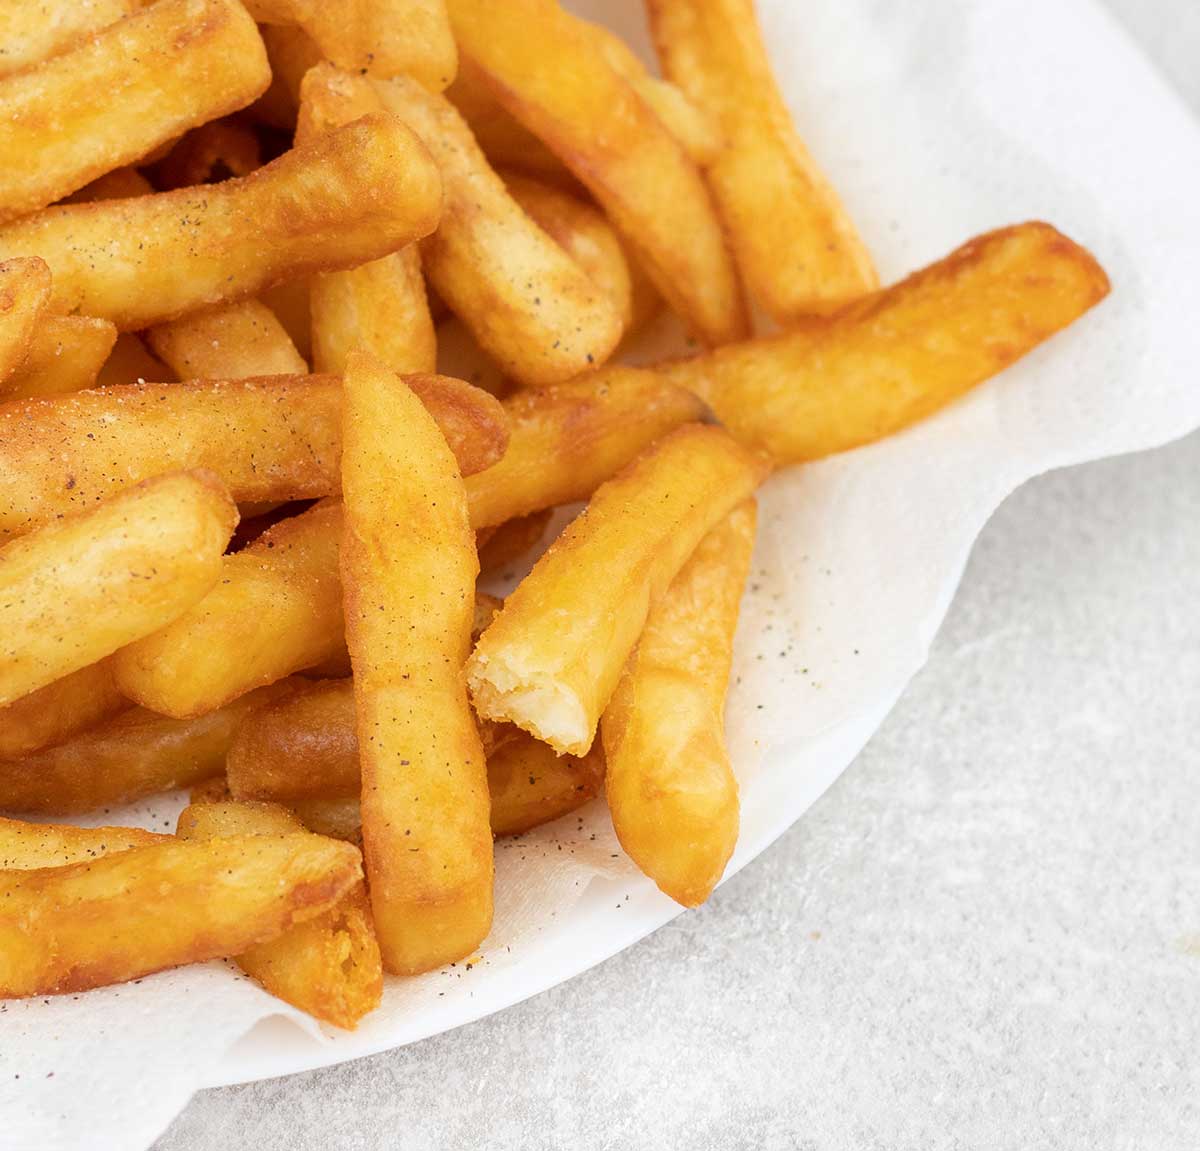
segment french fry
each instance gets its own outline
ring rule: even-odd
[[[4,385],[27,359],[51,293],[51,278],[49,268],[41,259],[34,257],[0,261],[0,386]]]
[[[146,796],[197,783],[221,774],[230,742],[243,717],[271,699],[290,690],[291,684],[283,683],[260,689],[200,718],[182,721],[164,717],[140,708],[129,708],[57,744],[0,763],[0,810],[45,815],[73,815],[135,801]]]
[[[78,391],[93,385],[113,349],[117,336],[116,328],[110,321],[86,317],[43,314],[35,327],[27,354],[20,364],[0,387],[0,401]]]
[[[52,271],[52,302],[56,310],[109,318],[122,330],[140,329],[210,305],[255,295],[273,283],[329,268],[353,266],[379,257],[429,233],[436,226],[441,207],[440,180],[424,146],[394,117],[374,116],[352,123],[306,146],[296,148],[242,179],[130,199],[55,206],[0,228],[0,256],[41,255]]]
[[[0,540],[10,538],[164,471],[200,467],[216,472],[238,503],[273,502],[324,497],[339,488],[341,383],[332,376],[294,376],[162,385],[129,385],[0,405]],[[466,473],[484,469],[501,457],[507,441],[507,419],[497,400],[463,382],[440,376],[411,376],[408,383],[434,415]]]
[[[64,866],[97,859],[111,853],[170,841],[172,837],[135,828],[115,827],[82,828],[69,825],[37,824],[0,817],[0,871],[26,870]]]
[[[599,739],[583,757],[558,756],[551,747],[523,733],[504,743],[488,758],[488,782],[491,801],[491,827],[496,838],[521,834],[570,813],[597,796],[603,786],[605,767],[603,751]]]
[[[277,523],[249,545],[223,558],[220,579],[208,594],[161,629],[118,652],[112,663],[116,683],[126,698],[162,714],[182,718],[205,714],[248,692],[333,657],[346,649],[337,558],[342,515],[337,503],[324,502],[297,516]]]
[[[653,110],[595,46],[592,36],[554,0],[511,0],[503,5],[484,0],[447,0],[461,55],[479,67],[492,94],[515,118],[547,144],[588,189],[639,254],[658,290],[700,340],[714,346],[746,336],[748,321],[736,273],[713,203],[698,169]]]
[[[119,648],[158,629],[203,597],[219,578],[222,555],[238,519],[235,506],[225,490],[206,472],[163,474],[75,516],[45,527],[0,549],[0,705],[9,703],[111,654]]]
[[[153,168],[156,187],[166,190],[208,183],[232,177],[247,176],[262,165],[261,152],[258,137],[250,126],[238,120],[222,119],[208,122],[186,133]]]
[[[548,509],[513,519],[477,534],[477,547],[481,570],[485,574],[498,571],[522,556],[541,540],[550,521],[552,509]],[[479,537],[487,532],[487,538],[481,543]]]
[[[42,748],[63,742],[127,708],[129,704],[116,689],[109,661],[105,660],[85,667],[15,701],[0,709],[0,761],[23,756]]]
[[[265,51],[253,21],[236,0],[162,0],[27,70],[0,78],[0,221],[15,218],[54,202],[107,171],[128,164],[193,127],[246,106],[266,89],[270,76]]]
[[[305,119],[305,104],[314,103],[313,116],[336,122],[338,102],[356,109],[372,88],[387,109],[411,127],[428,147],[441,173],[446,202],[439,228],[422,243],[423,264],[429,280],[453,311],[463,319],[478,341],[510,377],[528,387],[562,381],[605,361],[621,337],[621,317],[612,303],[566,253],[520,209],[477,146],[468,128],[451,103],[406,77],[375,83],[320,64],[307,75],[302,86],[301,124]]]
[[[477,530],[551,507],[588,498],[596,488],[635,458],[643,449],[678,426],[701,417],[704,409],[692,394],[666,384],[655,374],[623,366],[606,369],[599,388],[588,380],[515,395],[504,403],[511,429],[508,448],[497,464],[465,480],[472,524]]]
[[[0,77],[23,69],[61,53],[78,41],[120,20],[135,9],[135,0],[93,0],[87,3],[70,0],[8,0],[0,9],[0,44],[4,45],[0,57]]]
[[[722,213],[744,282],[751,296],[780,324],[790,323],[807,314],[829,312],[878,288],[878,280],[870,255],[834,190],[802,142],[774,78],[751,0],[646,0],[657,51],[665,73],[719,126],[725,144],[709,162],[706,175]]]
[[[378,942],[375,937],[365,885],[360,879],[335,906],[315,917],[293,925],[275,938],[256,945],[234,957],[240,968],[275,995],[315,1017],[346,1029],[354,1029],[359,1019],[379,1005],[382,994],[382,966]],[[284,808],[269,804],[227,802],[193,805],[180,814],[177,835],[184,840],[205,840],[240,835],[287,835],[305,831],[303,823]]]
[[[281,322],[299,353],[310,364],[313,358],[311,329],[309,287],[311,277],[302,277],[273,285],[262,293],[261,298]]]
[[[703,397],[732,434],[786,464],[819,458],[881,439],[932,414],[1009,365],[1096,305],[1110,292],[1109,279],[1091,254],[1047,224],[1031,223],[995,231],[971,241],[946,258],[823,323],[811,323],[790,333],[752,341],[658,368],[667,378]]]
[[[676,430],[595,491],[585,512],[569,525],[508,599],[475,648],[467,664],[467,679],[478,715],[515,724],[561,752],[582,755],[592,746],[597,724],[649,613],[703,536],[764,479],[769,467],[720,429],[693,424]]]
[[[342,69],[385,77],[408,73],[432,91],[440,91],[453,81],[457,68],[457,54],[443,0],[247,0],[247,9],[262,24],[298,25],[315,42],[323,56]]]
[[[361,759],[363,837],[375,923],[387,970],[416,974],[469,954],[487,934],[492,918],[493,860],[484,757],[461,670],[470,644],[477,562],[462,481],[442,436],[417,399],[381,364],[358,355],[351,357],[345,378],[343,479],[345,526],[341,552],[347,638],[352,660]]]
[[[0,872],[0,998],[72,992],[136,978],[168,967],[238,954],[334,907],[361,879],[361,857],[352,845],[307,833],[279,836],[237,836],[198,842],[157,842],[62,867]]]
[[[256,300],[244,300],[196,313],[149,329],[144,335],[152,351],[181,379],[235,379],[269,375],[304,374],[309,369],[280,322],[266,305]]]
[[[315,833],[349,841],[361,846],[362,838],[361,804],[357,795],[349,798],[329,799],[324,798],[298,801],[290,807],[307,829]]]
[[[260,30],[272,72],[271,84],[260,100],[248,110],[251,117],[274,128],[289,133],[295,131],[299,106],[299,89],[304,74],[323,59],[321,50],[307,33],[296,25],[261,25]]]
[[[720,878],[737,842],[739,819],[738,787],[724,744],[724,707],[740,601],[754,547],[756,512],[753,500],[741,505],[708,533],[647,617],[646,624],[601,720],[601,731],[607,767],[605,787],[615,830],[624,850],[665,893],[686,907],[705,902]]]
[[[126,166],[109,171],[63,199],[63,203],[73,204],[109,200],[125,199],[152,194],[154,189],[149,180],[134,166]]]
[[[104,389],[136,383],[143,384],[148,380],[164,382],[175,378],[168,367],[149,352],[141,338],[133,333],[119,333],[107,360],[102,365],[95,381],[95,388]],[[36,399],[41,397],[15,397]]]

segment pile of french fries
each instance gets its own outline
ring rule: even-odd
[[[544,0],[6,0],[0,29],[0,811],[0,997],[79,991],[185,963],[230,957],[275,995],[347,1029],[380,1001],[384,973],[416,975],[475,953],[492,923],[493,838],[522,833],[605,794],[623,848],[669,897],[693,907],[718,883],[738,839],[738,790],[722,737],[737,611],[755,540],[755,491],[774,470],[866,445],[934,413],[1074,321],[1108,294],[1108,278],[1091,255],[1045,223],[985,234],[905,281],[881,289],[866,245],[796,132],[771,72],[751,0],[645,0],[662,79],[611,34]],[[193,788],[175,834],[32,821],[92,813],[177,788]],[[614,365],[624,342],[667,307],[704,349],[690,358],[639,369]],[[586,502],[503,604],[476,591],[477,578],[533,545],[556,507]],[[439,344],[452,326],[479,350],[474,383],[438,374]]]

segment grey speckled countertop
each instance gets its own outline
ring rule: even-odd
[[[1039,479],[1011,497],[984,532],[930,662],[860,758],[800,824],[696,911],[590,973],[483,1023],[392,1053],[304,1076],[200,1093],[157,1144],[158,1151],[346,1151],[350,1149],[721,1148],[924,1151],[946,1148],[1195,1151],[1200,1140],[1200,435],[1156,452],[1092,465]],[[1200,6],[1192,0],[1108,1],[1200,110]]]

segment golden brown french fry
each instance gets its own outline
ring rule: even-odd
[[[583,755],[592,744],[598,722],[650,611],[704,535],[766,477],[768,465],[718,428],[690,424],[675,431],[594,492],[585,512],[569,525],[512,594],[476,646],[467,664],[467,677],[477,713],[486,718],[515,723],[561,752]]]
[[[447,0],[461,55],[479,67],[492,94],[513,116],[545,142],[589,190],[640,255],[657,288],[698,338],[714,346],[745,337],[749,326],[734,266],[715,209],[698,169],[651,107],[596,49],[592,37],[554,0],[512,0],[500,5],[487,0]]]
[[[601,727],[607,770],[605,788],[615,830],[625,850],[668,896],[688,907],[704,903],[720,878],[737,842],[739,823],[738,787],[724,744],[724,708],[740,602],[754,546],[756,511],[753,501],[742,504],[707,534],[648,616],[641,635],[602,718]]]
[[[70,0],[7,0],[0,8],[0,76],[24,69],[63,52],[77,42],[122,19],[136,8],[134,0],[91,0],[87,3]]]
[[[643,449],[678,426],[701,417],[704,409],[692,394],[667,384],[652,372],[616,366],[603,372],[603,385],[597,387],[588,380],[515,395],[503,403],[512,428],[507,451],[495,465],[466,480],[472,526],[478,530],[547,508],[588,498],[596,488],[635,458]]]
[[[746,288],[777,322],[788,323],[810,313],[829,312],[874,290],[879,283],[871,258],[834,190],[799,137],[773,75],[752,0],[647,0],[646,5],[663,71],[719,126],[724,145],[708,163],[707,176],[723,217]]]
[[[58,867],[0,872],[0,899],[6,912],[0,919],[0,998],[71,992],[135,978],[167,967],[237,954],[335,906],[361,878],[361,856],[351,845],[305,832],[282,836],[239,836],[199,842],[161,842],[107,854],[95,860]]]
[[[43,314],[37,323],[25,358],[0,387],[0,401],[77,391],[92,386],[112,351],[117,337],[115,326],[109,321],[86,317]]]
[[[43,316],[51,293],[50,269],[40,257],[11,259],[0,262],[0,386],[9,380],[27,358],[33,345],[35,334]]]
[[[552,514],[552,508],[513,519],[477,534],[477,542],[481,571],[486,574],[500,570],[525,554],[542,539]],[[482,543],[478,537],[486,533],[487,537]]]
[[[336,376],[294,376],[162,385],[128,385],[0,405],[0,540],[10,538],[164,471],[200,467],[215,472],[239,503],[318,498],[334,493],[339,486],[341,383]],[[508,435],[506,414],[496,399],[460,381],[438,376],[411,376],[408,385],[434,415],[465,473],[487,468],[503,454]]]
[[[151,194],[154,190],[149,181],[135,166],[126,166],[109,171],[63,199],[63,203],[87,203],[97,201],[126,199]]]
[[[164,382],[175,378],[168,367],[151,354],[139,336],[132,333],[118,333],[110,355],[101,367],[95,382],[95,388],[107,388],[145,382],[149,380]]]
[[[147,330],[145,337],[151,349],[181,379],[235,379],[259,376],[306,373],[308,367],[280,322],[266,305],[256,300],[243,300],[186,316]]]
[[[260,142],[253,129],[239,120],[227,118],[208,122],[186,133],[153,168],[156,187],[167,190],[248,175],[262,165]]]
[[[130,706],[114,685],[109,661],[105,660],[83,668],[17,700],[0,709],[0,761],[26,755],[42,748],[63,742]]]
[[[491,827],[496,837],[521,834],[570,813],[597,796],[602,788],[605,772],[604,754],[599,739],[583,757],[558,756],[552,748],[522,732],[519,737],[506,741],[488,757],[488,782],[491,801]]]
[[[212,474],[195,472],[162,475],[115,496],[76,516],[46,526],[0,550],[0,704],[7,704],[109,655],[121,647],[158,629],[203,597],[220,577],[222,555],[237,522],[236,506]]]
[[[335,906],[315,917],[294,925],[275,938],[251,947],[235,957],[239,966],[271,993],[319,1019],[349,1030],[381,1001],[383,983],[380,950],[374,932],[365,884],[360,879]],[[184,840],[203,840],[240,835],[288,835],[306,830],[298,818],[279,805],[230,801],[192,805],[181,813],[176,834]]]
[[[107,171],[129,163],[193,127],[247,105],[266,89],[270,76],[265,51],[253,21],[236,0],[162,0],[29,69],[0,78],[0,221],[24,215],[62,198]]]
[[[376,927],[387,970],[415,974],[464,956],[482,941],[491,924],[493,863],[484,754],[466,693],[462,667],[469,648],[478,567],[462,481],[444,439],[416,397],[382,364],[355,354],[345,373],[343,480],[345,527],[341,552],[347,638],[352,658],[362,773],[363,837]]]
[[[746,443],[768,451],[779,464],[799,463],[874,442],[930,415],[1005,368],[1098,303],[1111,290],[1107,276],[1091,254],[1048,225],[1031,222],[978,237],[939,262],[828,320],[658,368],[667,378],[702,395],[731,433]]]
[[[355,266],[394,250],[433,231],[442,206],[438,170],[415,135],[394,117],[372,115],[289,152],[244,178],[130,199],[55,206],[0,228],[0,256],[41,255],[52,269],[52,305],[61,312],[79,312],[113,320],[121,330],[140,329],[216,303],[252,296],[273,283],[329,268]]]
[[[299,90],[304,73],[323,59],[320,47],[297,25],[262,25],[260,31],[266,50],[272,74],[271,84],[260,100],[248,110],[251,117],[274,128],[290,133],[295,131],[299,104]]]
[[[124,696],[154,711],[179,718],[202,715],[250,691],[327,660],[346,650],[337,557],[342,518],[340,505],[324,501],[300,515],[277,523],[246,547],[223,558],[220,578],[210,592],[164,627],[118,652],[111,663],[116,682]]]
[[[343,69],[385,77],[408,73],[432,91],[440,91],[453,81],[457,67],[457,54],[443,0],[247,0],[247,9],[262,24],[298,25],[312,38],[324,57]]]
[[[522,211],[488,163],[452,104],[405,76],[377,83],[321,64],[307,74],[302,87],[301,124],[311,103],[313,116],[326,123],[337,122],[339,103],[356,111],[373,89],[386,108],[410,126],[428,147],[441,173],[446,202],[439,228],[422,243],[423,265],[433,286],[510,378],[528,386],[559,382],[606,361],[621,337],[621,317],[612,303],[566,253]]]
[[[138,708],[129,708],[64,741],[0,763],[0,810],[48,815],[71,815],[126,803],[151,795],[204,781],[221,773],[232,736],[243,718],[257,707],[292,689],[286,681],[244,696],[216,712],[191,720],[175,720]]]
[[[362,837],[361,804],[357,795],[349,798],[328,799],[322,798],[298,801],[290,807],[306,828],[312,832],[355,843],[361,847]]]
[[[69,825],[37,824],[0,817],[0,871],[24,870],[64,866],[100,858],[108,854],[161,842],[169,842],[172,837],[135,828],[115,827],[82,828]]]
[[[312,346],[309,291],[310,277],[306,276],[274,285],[263,292],[261,298],[281,322],[299,353],[309,363],[313,362]]]

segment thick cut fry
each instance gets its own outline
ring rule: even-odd
[[[1107,276],[1092,255],[1047,224],[1031,223],[997,231],[973,240],[943,260],[825,322],[812,323],[790,333],[749,342],[659,368],[668,378],[704,397],[731,433],[786,464],[823,457],[881,439],[935,412],[1005,368],[1098,303],[1111,290]]]
[[[336,376],[297,376],[163,385],[131,385],[0,405],[0,541],[166,471],[202,466],[216,473],[238,502],[271,502],[324,497],[339,488],[341,385]],[[408,384],[433,414],[466,474],[488,468],[502,456],[507,440],[507,418],[498,400],[460,381],[440,376],[411,376]]]
[[[603,785],[605,770],[604,756],[599,739],[583,757],[558,756],[552,748],[522,732],[519,737],[505,741],[488,759],[488,781],[491,800],[491,827],[496,837],[521,834],[572,812],[598,795]]]
[[[106,173],[65,198],[62,202],[71,204],[110,200],[126,199],[151,194],[154,190],[148,179],[135,166],[126,166]]]
[[[344,115],[356,113],[373,94],[414,130],[430,150],[442,176],[446,202],[439,228],[422,244],[425,272],[441,297],[465,321],[480,344],[514,380],[530,386],[566,380],[607,359],[621,336],[621,319],[614,305],[562,249],[520,209],[490,166],[452,104],[406,77],[375,83],[323,65],[308,73],[302,86],[301,124],[309,117],[319,123],[336,123]]]
[[[476,647],[466,669],[476,711],[483,717],[515,723],[561,752],[582,755],[592,745],[598,721],[649,613],[702,537],[766,477],[767,465],[718,428],[693,425],[678,429],[597,490],[583,513],[568,527],[509,598]]]
[[[0,710],[0,761],[22,756],[46,747],[63,742],[125,709],[130,705],[116,689],[109,661],[105,660],[85,667],[13,702]]]
[[[7,0],[0,8],[0,77],[23,69],[59,54],[80,40],[122,19],[136,8],[135,0],[90,0],[84,3],[74,0]]]
[[[357,796],[341,799],[317,799],[298,801],[290,807],[307,829],[315,833],[349,841],[361,847],[362,837],[361,802]]]
[[[749,325],[737,277],[713,203],[698,169],[651,107],[596,49],[591,35],[554,0],[512,0],[500,5],[487,0],[447,0],[461,54],[479,67],[492,94],[513,116],[543,140],[583,182],[641,256],[657,288],[698,338],[713,346],[745,337]]]
[[[643,449],[678,426],[700,418],[704,409],[692,394],[667,384],[651,372],[617,366],[604,372],[600,387],[587,380],[519,394],[504,402],[511,429],[507,452],[494,466],[466,480],[472,526],[478,530],[547,508],[588,498],[596,488],[635,458]]]
[[[160,476],[118,495],[79,515],[47,526],[0,549],[0,704],[6,704],[109,655],[122,646],[157,630],[203,597],[220,577],[221,557],[237,522],[236,506],[211,474],[194,472]]]
[[[78,391],[93,385],[114,347],[117,336],[116,327],[109,321],[80,316],[43,315],[35,327],[28,352],[21,364],[0,387],[0,401]]]
[[[242,550],[224,557],[219,581],[208,594],[160,630],[126,647],[113,658],[113,670],[118,687],[129,699],[156,712],[180,718],[205,714],[248,692],[333,657],[345,649],[338,561],[341,509],[337,504],[321,503],[301,515],[279,522]]]
[[[263,292],[261,298],[281,322],[299,353],[307,362],[312,363],[312,346],[309,291],[310,277],[306,276],[274,285]]]
[[[307,365],[296,349],[283,326],[267,306],[255,300],[244,300],[236,303],[226,304],[149,329],[145,336],[152,351],[168,365],[180,379],[236,379],[259,376],[307,373]]]
[[[457,52],[443,0],[248,0],[246,7],[260,23],[299,26],[314,40],[322,55],[340,68],[382,77],[409,74],[432,91],[441,91],[453,81],[457,68]]]
[[[686,907],[704,902],[719,880],[736,844],[739,821],[738,787],[724,744],[724,708],[740,601],[754,545],[756,513],[753,501],[743,504],[709,532],[651,612],[602,719],[601,730],[607,767],[605,787],[615,830],[626,852],[665,893]]]
[[[141,339],[133,333],[119,333],[108,358],[102,366],[95,382],[95,388],[108,388],[136,383],[143,384],[148,380],[164,382],[175,378],[168,367],[151,354]]]
[[[359,1019],[379,1005],[383,986],[381,956],[374,932],[365,885],[360,879],[335,906],[317,916],[292,926],[274,939],[256,945],[236,956],[238,965],[273,994],[316,1017],[345,1029],[354,1029]],[[284,808],[271,804],[227,802],[192,805],[180,815],[177,834],[185,840],[206,840],[237,835],[285,835],[305,831],[303,823]]]
[[[352,845],[306,833],[279,836],[239,836],[199,842],[161,842],[107,854],[95,860],[60,867],[0,872],[0,997],[73,992],[131,979],[168,967],[237,954],[335,906],[362,877],[360,854]]]
[[[243,718],[255,708],[288,691],[291,685],[277,684],[245,696],[215,712],[193,720],[175,720],[138,708],[130,708],[59,744],[0,763],[0,810],[51,815],[72,815],[121,804],[211,778],[221,773],[232,736]]]
[[[51,292],[51,278],[49,268],[42,259],[34,257],[0,261],[0,386],[4,386],[29,356]]]
[[[347,637],[352,659],[362,768],[363,836],[375,920],[386,968],[397,973],[418,973],[466,955],[483,940],[491,924],[493,863],[484,754],[467,699],[463,668],[470,642],[478,566],[462,482],[442,436],[417,399],[394,374],[367,356],[352,356],[345,378],[343,482],[346,520],[341,555]]]
[[[552,509],[548,509],[513,519],[477,534],[477,548],[479,555],[481,570],[484,574],[496,572],[523,556],[541,540],[551,519]],[[486,538],[481,543],[479,537],[486,533]]]
[[[128,164],[193,127],[248,105],[267,88],[270,77],[265,51],[253,21],[236,0],[162,0],[27,71],[0,78],[0,220],[12,219],[56,201],[107,171]]]
[[[834,190],[801,141],[773,76],[752,0],[647,0],[647,9],[663,71],[718,125],[725,144],[707,166],[707,175],[727,228],[742,277],[751,296],[776,320],[785,324],[813,312],[828,312],[877,288],[878,281],[871,258]]]
[[[137,828],[115,827],[82,828],[69,825],[35,824],[0,817],[0,871],[24,870],[64,866],[96,859],[111,853],[172,840],[170,836],[154,833]]]
[[[382,256],[428,234],[436,226],[442,203],[438,170],[417,138],[395,117],[373,115],[286,154],[243,179],[130,199],[56,206],[0,228],[0,256],[41,255],[49,265],[53,276],[52,302],[57,310],[110,318],[121,330],[140,329],[207,306],[256,294],[273,283],[320,270],[357,265]]]
[[[290,134],[295,131],[299,104],[299,90],[304,74],[323,59],[320,48],[300,27],[292,25],[262,25],[260,30],[272,72],[271,84],[259,101],[251,108],[249,114],[258,121]]]
[[[170,151],[153,169],[156,186],[166,190],[219,181],[232,177],[245,177],[262,165],[261,150],[258,137],[250,126],[237,120],[225,119],[212,121],[190,131],[177,141]]]

